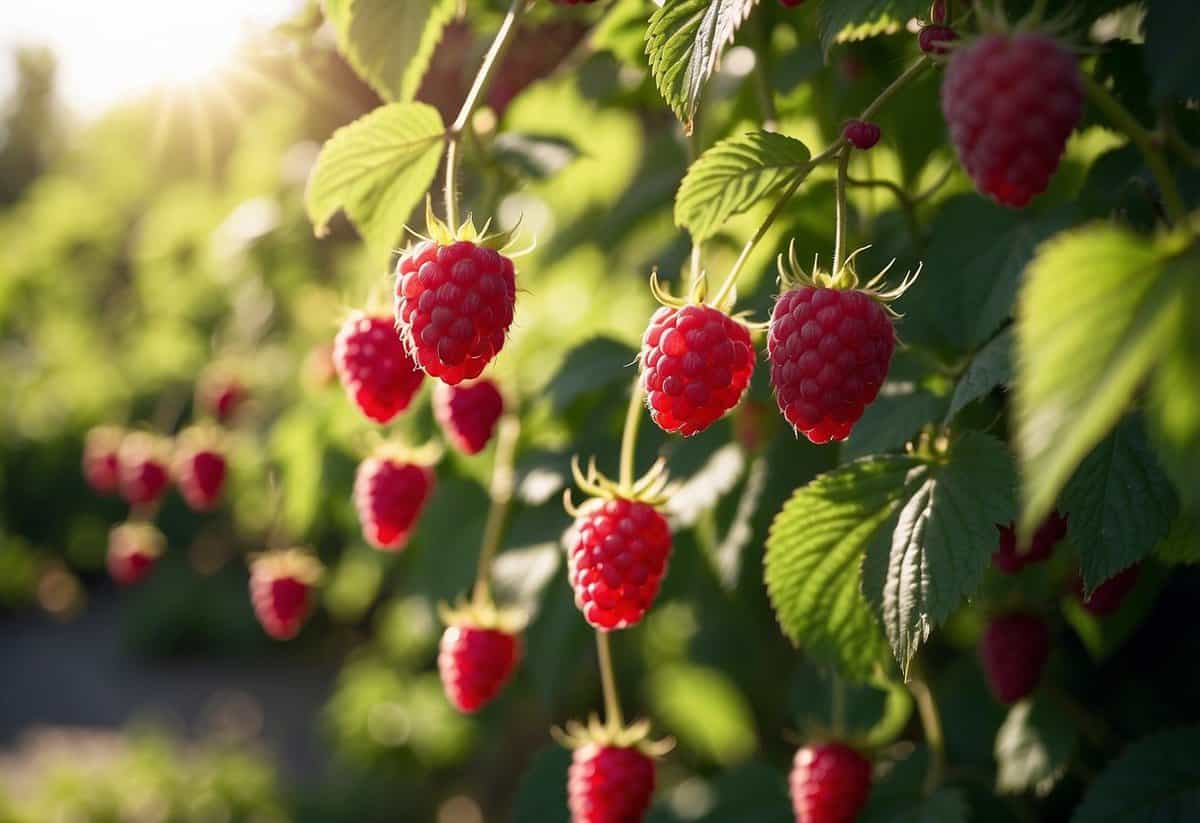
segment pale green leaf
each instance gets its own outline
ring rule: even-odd
[[[1161,733],[1131,745],[1093,781],[1071,819],[1071,823],[1192,823],[1200,818],[1200,726],[1190,726]]]
[[[657,667],[648,681],[648,694],[654,717],[689,750],[715,763],[727,766],[745,759],[756,749],[753,713],[743,694],[729,678],[719,670],[688,663],[676,663]]]
[[[1200,315],[1200,256],[1194,253],[1174,264],[1185,270],[1183,278],[1185,297],[1184,317],[1192,320],[1182,324],[1180,337],[1169,351],[1165,352],[1152,387],[1151,395],[1150,428],[1164,467],[1172,479],[1186,506],[1200,513],[1200,322],[1195,321]]]
[[[326,14],[333,28],[338,48],[358,74],[386,101],[411,101],[418,88],[446,24],[456,8],[453,0],[326,0]]]
[[[928,2],[924,0],[822,0],[817,10],[818,26],[822,50],[827,53],[833,44],[864,39],[883,34],[893,34],[901,31],[910,18],[923,16],[928,10]]]
[[[997,733],[994,752],[997,764],[997,791],[1009,793],[1020,793],[1033,790],[1039,796],[1047,795],[1066,771],[1077,744],[1077,734],[1068,716],[1041,697],[1019,702],[1011,708],[1005,721]]]

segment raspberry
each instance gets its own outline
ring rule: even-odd
[[[843,129],[843,135],[851,145],[860,150],[867,150],[873,147],[879,140],[881,136],[881,130],[878,124],[855,119],[847,122]]]
[[[794,8],[798,7],[803,4],[804,0],[779,0],[780,4],[786,8]]]
[[[297,634],[308,616],[312,603],[312,593],[323,572],[321,564],[311,555],[296,549],[270,551],[256,557],[251,564],[250,589],[253,608],[260,623],[267,634],[278,640],[289,640]]]
[[[1084,94],[1082,79],[1075,56],[1049,36],[1037,33],[989,34],[954,51],[947,66],[942,91],[942,108],[961,162],[979,190],[1004,205],[1021,208],[1046,189],[1063,153],[1068,138],[1082,114]]]
[[[166,490],[170,479],[168,467],[170,447],[164,439],[142,432],[134,432],[123,439],[119,452],[119,485],[121,494],[130,505],[147,505],[156,502]]]
[[[948,12],[946,0],[932,0],[929,16],[930,22],[936,24],[943,24],[947,22],[948,16]]]
[[[628,628],[640,621],[657,595],[665,572],[672,542],[669,526],[663,516],[651,505],[635,500],[618,498],[607,500],[593,499],[581,508],[574,525],[574,533],[569,554],[569,576],[575,595],[576,604],[590,625],[603,630]]]
[[[1050,555],[1055,545],[1065,537],[1067,532],[1067,518],[1054,511],[1046,519],[1035,532],[1030,546],[1025,551],[1018,551],[1016,541],[1015,524],[997,525],[1000,535],[999,544],[992,556],[993,563],[1000,572],[1007,574],[1014,574],[1026,567],[1046,560]]]
[[[398,455],[384,450],[362,462],[357,469],[354,487],[354,499],[365,540],[376,548],[397,551],[403,549],[418,518],[434,487],[435,473],[429,466],[413,462],[408,462]]]
[[[661,307],[654,313],[644,335],[641,353],[642,383],[652,419],[664,431],[688,437],[704,430],[738,404],[749,384],[755,363],[755,355],[748,328],[715,307],[703,305],[687,305],[681,308]]]
[[[440,382],[435,388],[433,395],[433,407],[435,415],[451,443],[464,454],[473,455],[481,452],[491,438],[504,407],[502,396],[494,383],[489,380],[483,379],[466,385],[450,386]]]
[[[486,628],[465,622],[448,626],[441,639],[438,660],[439,673],[448,699],[462,712],[473,713],[494,699],[513,673],[521,654],[521,642],[518,636],[493,628]]]
[[[851,289],[836,289],[803,285],[784,293],[774,307],[768,337],[768,352],[771,359],[771,380],[781,413],[797,432],[802,432],[813,444],[846,439],[867,405],[875,399],[887,373],[895,345],[895,333],[892,321],[883,305],[864,292]]]
[[[934,55],[944,55],[950,52],[950,43],[958,38],[958,33],[948,26],[935,24],[924,26],[920,29],[918,36],[919,47],[923,53]]]
[[[120,428],[112,426],[98,426],[88,432],[85,439],[82,462],[83,473],[86,481],[91,488],[100,494],[115,494],[119,488],[120,470],[118,455],[124,432]]]
[[[387,423],[408,407],[421,384],[423,376],[411,358],[393,324],[392,318],[386,315],[370,315],[355,311],[343,324],[334,341],[334,361],[336,370],[347,394],[365,416],[378,423]]]
[[[979,653],[990,688],[997,699],[1006,704],[1013,704],[1030,694],[1037,685],[1049,654],[1049,633],[1046,623],[1040,618],[1029,614],[1014,612],[995,617],[991,620],[980,640]]]
[[[145,578],[152,570],[165,546],[165,538],[160,530],[151,524],[142,522],[129,522],[117,526],[110,530],[107,553],[107,568],[114,581],[122,585],[131,585]]]
[[[248,397],[248,391],[238,378],[222,368],[214,368],[207,371],[201,378],[197,387],[196,403],[200,408],[220,422],[225,423],[232,419]]]
[[[1078,600],[1089,613],[1098,616],[1106,616],[1112,614],[1118,610],[1126,597],[1135,586],[1140,573],[1140,565],[1133,565],[1105,581],[1092,592],[1090,597],[1085,598],[1081,579],[1077,578],[1075,582],[1075,593]]]
[[[790,792],[797,823],[852,823],[867,801],[872,781],[872,770],[870,762],[856,750],[840,742],[828,742],[803,747],[796,752],[789,780]]]
[[[179,435],[173,466],[173,474],[180,492],[187,504],[194,510],[205,511],[212,509],[220,497],[226,480],[227,462],[224,454],[220,449],[216,435],[210,431],[198,428],[190,428]]]
[[[410,351],[425,372],[451,385],[477,377],[502,348],[513,317],[515,301],[515,271],[511,260],[490,248],[462,240],[442,245],[426,240],[399,258],[395,302],[396,322]]]
[[[568,803],[573,823],[641,823],[652,800],[655,783],[654,761],[636,748],[590,743],[575,749],[568,775]]]

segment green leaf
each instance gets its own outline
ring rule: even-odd
[[[922,0],[822,0],[817,11],[818,26],[822,51],[827,54],[834,43],[860,40],[879,35],[900,32],[910,18],[923,16],[928,10],[928,4]]]
[[[890,802],[881,803],[868,810],[862,817],[862,823],[967,823],[969,810],[965,799],[958,789],[943,788],[928,797],[915,794],[902,799],[898,798]]]
[[[994,388],[1007,385],[1012,377],[1012,360],[1013,334],[1011,328],[1003,331],[981,348],[973,357],[971,363],[956,385],[952,398],[947,419],[951,419],[965,406],[991,392]]]
[[[536,180],[544,179],[562,170],[579,156],[578,147],[569,140],[556,136],[507,132],[496,137],[491,146],[494,159],[522,176]]]
[[[323,235],[329,221],[338,210],[344,210],[372,246],[391,248],[398,241],[413,210],[422,200],[435,176],[444,146],[444,127],[437,109],[422,103],[397,103],[381,107],[335,132],[322,148],[310,177],[306,194],[306,209],[318,235]]]
[[[754,752],[756,745],[753,713],[743,694],[727,676],[717,669],[686,663],[677,663],[657,667],[649,679],[648,694],[654,717],[690,751],[725,766],[741,761]]]
[[[1200,56],[1194,46],[1200,39],[1200,20],[1194,0],[1154,0],[1148,7],[1144,24],[1145,46],[1143,50],[1155,97],[1160,101],[1173,97],[1200,98]]]
[[[754,8],[756,0],[668,0],[652,14],[646,33],[646,53],[649,57],[650,71],[663,98],[683,124],[685,132],[690,135],[704,85],[716,69],[724,49],[733,39],[738,28]]]
[[[1014,473],[1010,456],[1002,443],[980,432],[968,432],[952,446],[947,460],[919,466],[909,471],[893,534],[871,543],[863,569],[863,585],[866,596],[881,616],[883,626],[902,671],[907,671],[909,662],[935,626],[943,622],[981,583],[996,543],[996,524],[1008,521],[1013,515]]]
[[[590,42],[595,51],[609,51],[623,64],[644,70],[645,34],[648,20],[656,6],[649,0],[617,0],[592,31]]]
[[[562,364],[541,393],[548,396],[557,415],[574,405],[575,401],[593,392],[604,392],[616,383],[627,380],[631,382],[635,372],[632,366],[636,362],[637,352],[627,345],[609,337],[597,337],[586,341],[572,349],[566,354]]]
[[[772,196],[786,185],[807,174],[810,153],[802,142],[781,134],[759,131],[724,140],[702,154],[690,167],[680,186],[675,203],[675,223],[688,230],[697,242],[710,238],[720,230],[729,218]]]
[[[880,664],[884,646],[878,623],[860,588],[859,571],[867,545],[891,520],[902,501],[906,475],[921,464],[914,458],[900,455],[859,460],[822,475],[796,491],[774,519],[767,542],[765,562],[765,580],[773,608],[784,633],[817,661],[836,666],[854,680],[866,680]]]
[[[872,682],[859,684],[837,681],[835,673],[810,666],[799,669],[790,689],[795,728],[831,728],[835,725],[832,709],[837,700],[834,694],[835,689],[842,689],[842,728],[845,736],[859,745],[870,748],[885,746],[895,741],[903,732],[912,714],[913,702],[911,694],[902,683],[879,678]]]
[[[359,75],[385,100],[391,102],[411,101],[429,64],[444,27],[454,13],[455,2],[447,0],[325,0],[326,13],[333,29],[339,50]]]
[[[517,790],[511,817],[512,823],[566,823],[569,819],[565,776],[571,762],[571,753],[558,745],[549,745],[538,752],[521,778]]]
[[[1180,337],[1172,348],[1165,354],[1152,387],[1151,430],[1160,459],[1188,508],[1200,513],[1200,324],[1194,321],[1200,315],[1200,261],[1194,264],[1190,284],[1186,284],[1184,316],[1193,320],[1183,323]]]
[[[1082,802],[1071,819],[1071,823],[1186,823],[1200,819],[1200,756],[1200,726],[1191,726],[1158,734],[1131,745],[1091,783]]]
[[[1167,536],[1155,550],[1155,555],[1161,560],[1169,565],[1191,565],[1200,564],[1200,514],[1182,514],[1176,519]]]
[[[1062,497],[1063,510],[1069,513],[1068,529],[1072,540],[1079,547],[1084,587],[1088,592],[1121,570],[1143,559],[1167,533],[1177,509],[1177,503],[1172,487],[1159,466],[1139,419],[1131,416],[1124,421],[1085,458],[1064,490]]]
[[[1188,275],[1190,266],[1170,261],[1186,241],[1168,235],[1151,240],[1112,225],[1096,224],[1060,234],[1042,246],[1030,266],[1021,296],[1017,333],[1017,443],[1023,477],[1022,529],[1032,529],[1049,511],[1074,469],[1121,417],[1134,394],[1162,352],[1170,349],[1182,320],[1182,282]]]
[[[716,803],[696,823],[725,823],[734,819],[740,823],[795,823],[785,777],[763,762],[750,761],[733,769],[723,772],[715,782]]]
[[[843,458],[854,458],[901,448],[910,441],[923,425],[940,419],[946,406],[946,398],[938,396],[911,383],[885,382],[879,396],[864,412],[842,450]]]
[[[1032,790],[1039,796],[1047,795],[1066,771],[1077,744],[1077,736],[1072,722],[1064,712],[1050,705],[1044,698],[1037,697],[1016,704],[1010,710],[996,737],[995,754],[997,765],[997,790],[1001,792],[1020,793]]]

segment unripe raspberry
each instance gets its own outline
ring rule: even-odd
[[[170,444],[165,439],[143,432],[135,432],[126,436],[122,441],[118,457],[120,466],[120,490],[123,498],[132,505],[149,505],[159,500],[170,482],[169,467]]]
[[[1010,613],[993,618],[980,639],[979,654],[988,683],[995,697],[1004,704],[1012,704],[1029,695],[1038,684],[1049,654],[1049,633],[1045,621],[1038,617],[1023,613]]]
[[[441,638],[438,660],[439,672],[448,700],[462,712],[473,713],[494,699],[511,677],[521,655],[521,644],[519,636],[494,628],[485,628],[467,623],[448,626]]]
[[[387,423],[408,407],[422,383],[423,375],[411,358],[394,326],[393,319],[387,315],[371,315],[355,311],[343,324],[336,337],[334,345],[334,364],[346,393],[366,417],[378,423]]]
[[[642,823],[651,802],[655,785],[655,771],[653,759],[635,748],[591,743],[575,749],[568,775],[568,803],[573,823]]]
[[[748,387],[754,369],[755,353],[747,327],[713,306],[692,304],[682,308],[660,307],[654,314],[644,335],[641,352],[642,384],[652,419],[664,431],[687,437],[702,432],[736,405]]]
[[[439,383],[434,387],[433,406],[435,416],[453,446],[465,454],[472,455],[481,452],[491,438],[504,408],[503,398],[495,384],[486,378],[471,383],[455,386]]]
[[[952,28],[942,25],[929,25],[921,28],[918,35],[918,41],[921,51],[928,54],[941,56],[947,54],[950,50],[949,44],[958,38],[958,34]]]
[[[1034,534],[1030,545],[1026,551],[1018,551],[1014,524],[998,525],[999,537],[999,544],[992,556],[993,563],[1000,572],[1007,574],[1014,574],[1026,567],[1046,560],[1050,555],[1055,545],[1065,537],[1067,532],[1067,518],[1054,511],[1043,522]]]
[[[117,426],[99,426],[92,429],[87,433],[84,446],[82,462],[83,473],[86,481],[91,488],[101,494],[113,494],[118,491],[120,479],[119,449],[125,432]]]
[[[1105,581],[1092,592],[1090,597],[1085,597],[1081,578],[1076,578],[1074,590],[1078,600],[1087,611],[1096,616],[1105,616],[1115,613],[1135,586],[1140,573],[1140,563],[1127,568]]]
[[[867,802],[872,780],[871,762],[853,748],[838,742],[828,742],[803,747],[796,752],[789,781],[792,803],[797,823],[852,823]]]
[[[188,506],[197,511],[208,511],[215,507],[223,490],[227,473],[227,462],[215,431],[194,427],[184,431],[177,439],[175,454],[173,462],[173,476],[181,494]]]
[[[1075,56],[1051,37],[1038,33],[988,34],[953,51],[947,67],[942,90],[942,107],[958,156],[977,188],[1005,206],[1022,207],[1046,189],[1065,149],[1066,141],[1082,116],[1084,96],[1083,80]]]
[[[354,483],[354,500],[365,540],[374,547],[385,550],[398,551],[405,547],[418,518],[434,488],[435,474],[431,466],[409,461],[385,448],[359,465]]]
[[[256,557],[251,564],[250,589],[252,604],[257,617],[265,632],[276,640],[288,640],[296,635],[306,620],[313,605],[313,591],[323,573],[323,568],[316,558],[301,550],[289,549],[270,551]]]
[[[407,346],[426,373],[451,385],[477,377],[502,348],[513,319],[516,289],[514,268],[511,260],[493,249],[462,240],[442,246],[427,240],[404,254],[398,262],[395,298],[395,317]]]
[[[153,525],[145,522],[127,522],[112,528],[109,533],[106,563],[112,579],[120,585],[131,585],[143,579],[150,573],[164,549],[166,541],[162,532]]]
[[[846,123],[843,130],[843,134],[849,143],[857,149],[862,150],[867,150],[873,147],[879,140],[881,136],[881,129],[877,124],[855,119]]]
[[[240,379],[225,367],[215,367],[207,369],[198,382],[196,393],[196,404],[204,412],[222,423],[227,423],[234,418],[248,397],[248,391]]]

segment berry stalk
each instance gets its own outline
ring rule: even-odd
[[[621,729],[625,725],[615,681],[608,633],[597,629],[596,634],[598,659],[602,682],[602,686],[605,709],[605,718],[607,726],[614,729]]]
[[[846,211],[847,207],[847,181],[850,150],[849,146],[845,146],[839,151],[835,184],[835,243],[832,267],[832,274],[836,277],[840,272],[845,260],[847,225]]]
[[[933,695],[914,662],[913,666],[914,670],[908,683],[909,689],[914,699],[926,743],[931,755],[929,768],[926,774],[923,789],[926,795],[932,794],[940,784],[945,768],[945,746],[940,717]]]
[[[622,489],[628,490],[633,486],[635,479],[635,456],[637,435],[642,415],[642,385],[639,377],[634,379],[623,430],[620,455],[619,474],[619,483]]]
[[[473,600],[478,606],[490,602],[490,572],[493,559],[499,547],[513,494],[514,480],[514,459],[520,432],[519,416],[507,413],[501,420],[498,426],[492,481],[490,487],[491,502],[485,523],[482,543],[477,565],[477,572],[473,592]]]

